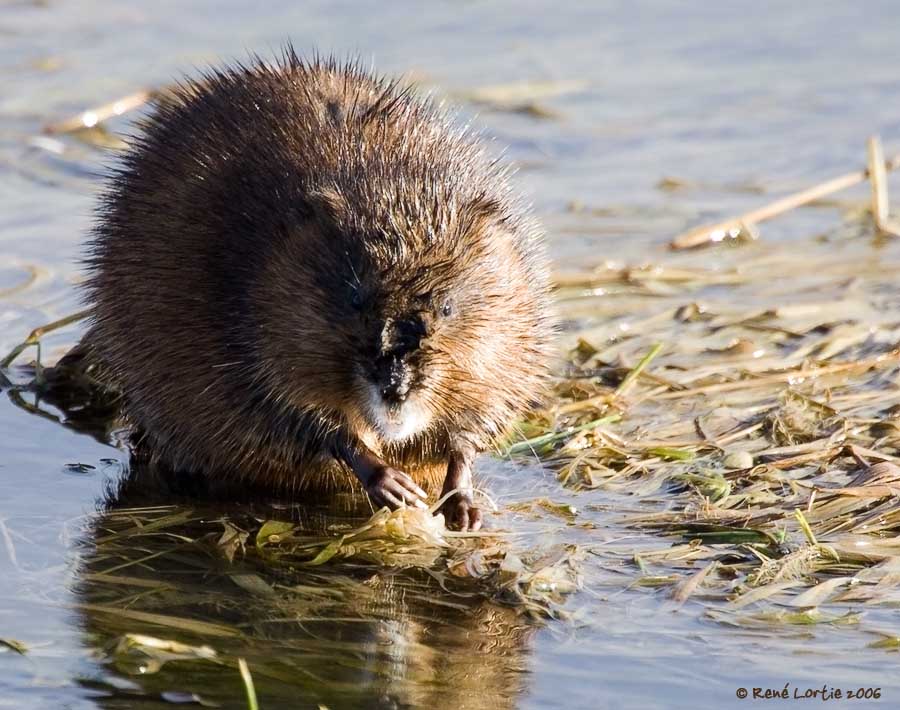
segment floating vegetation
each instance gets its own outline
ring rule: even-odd
[[[265,552],[269,560],[280,564],[289,563],[313,566],[323,565],[332,560],[355,559],[386,566],[417,566],[426,567],[434,563],[444,548],[450,547],[447,536],[453,534],[445,529],[443,515],[433,516],[430,510],[403,508],[393,511],[383,507],[365,523],[335,538],[311,539],[307,536],[293,536],[294,530],[277,521],[266,521],[256,535],[258,549]]]
[[[119,116],[141,107],[153,99],[158,92],[146,90],[141,90],[120,98],[107,104],[91,108],[68,118],[55,122],[47,124],[44,129],[45,133],[50,134],[65,133],[93,128],[113,117]]]
[[[859,247],[874,231],[850,225],[830,236],[796,245],[763,245],[720,251],[712,268],[696,269],[689,253],[671,254],[658,264],[635,267],[602,265],[592,272],[566,274],[558,287],[562,311],[569,314],[568,353],[549,406],[518,426],[522,435],[505,446],[507,456],[536,460],[555,471],[560,482],[587,502],[577,507],[589,510],[608,494],[636,501],[627,511],[619,506],[623,527],[684,541],[665,548],[622,550],[611,544],[591,551],[610,563],[631,556],[634,573],[622,583],[650,590],[665,586],[677,606],[700,602],[717,622],[755,627],[764,624],[865,625],[859,607],[895,606],[900,595],[900,575],[879,571],[900,553],[900,477],[900,357],[894,277],[898,249],[892,245],[872,260]],[[750,615],[732,616],[731,609],[753,609]]]
[[[900,226],[889,217],[886,172],[900,167],[900,154],[885,160],[879,136],[871,136],[867,143],[868,162],[865,169],[847,173],[811,187],[786,196],[760,208],[715,224],[696,227],[675,237],[670,243],[672,249],[692,249],[734,240],[752,241],[759,238],[756,223],[771,219],[791,210],[814,203],[837,192],[869,180],[872,186],[872,213],[876,229],[881,233],[894,236],[900,235]],[[681,186],[675,181],[665,180],[661,184],[662,189],[673,189],[673,185]]]
[[[23,642],[13,639],[0,638],[0,648],[4,648],[19,654],[22,655],[26,655],[28,651],[28,646]]]
[[[562,115],[542,102],[563,95],[583,93],[588,87],[586,82],[574,80],[558,81],[519,82],[478,87],[456,93],[455,98],[495,111],[523,114],[537,119],[558,119]]]
[[[253,681],[247,662],[243,659],[239,659],[239,669],[242,681],[244,684],[249,710],[259,710],[259,706]]]

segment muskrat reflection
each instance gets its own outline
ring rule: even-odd
[[[128,688],[102,686],[98,704],[106,708],[122,707],[123,696],[159,697],[166,692],[190,692],[226,707],[246,707],[235,663],[239,657],[248,660],[263,707],[396,707],[513,708],[524,684],[531,625],[514,611],[485,600],[475,588],[449,591],[423,568],[398,569],[362,563],[332,562],[319,567],[279,565],[254,546],[254,533],[266,519],[289,520],[311,535],[333,534],[335,524],[361,522],[335,510],[249,501],[243,486],[241,504],[227,503],[227,490],[210,491],[202,479],[167,474],[134,457],[129,473],[110,489],[83,542],[75,592],[87,644],[104,650],[104,660],[130,681]],[[177,660],[164,664],[158,672],[140,673],[148,667],[142,655],[116,653],[118,640],[135,633],[216,649],[216,660]],[[203,507],[212,497],[218,500],[215,508]]]

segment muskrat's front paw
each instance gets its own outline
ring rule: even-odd
[[[456,493],[446,500],[440,510],[444,514],[446,523],[449,528],[464,531],[476,531],[481,528],[483,520],[482,510],[475,505],[471,497],[460,493]]]
[[[393,510],[403,506],[404,504],[421,508],[428,508],[424,501],[428,495],[406,474],[398,470],[386,466],[376,469],[365,485],[366,492],[377,507],[386,506]]]

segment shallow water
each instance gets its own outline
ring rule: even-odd
[[[880,131],[889,151],[900,144],[900,7],[895,2],[790,4],[771,2],[706,3],[646,2],[572,3],[493,2],[433,3],[269,2],[262,11],[250,3],[60,3],[0,2],[0,353],[5,353],[33,328],[77,309],[77,260],[104,158],[99,150],[70,137],[40,137],[43,125],[143,88],[164,84],[187,67],[279,46],[288,37],[299,48],[360,55],[385,72],[405,72],[462,104],[520,167],[519,180],[548,229],[551,253],[563,270],[611,261],[635,264],[667,261],[666,241],[687,227],[752,208],[778,194],[854,169],[863,162],[865,137]],[[504,514],[497,525],[517,532],[521,548],[554,541],[619,550],[619,564],[590,553],[582,563],[586,586],[564,604],[572,618],[535,623],[480,598],[463,602],[436,589],[417,597],[415,576],[375,574],[374,597],[350,595],[306,623],[293,623],[300,612],[234,585],[220,559],[203,567],[188,553],[160,567],[137,563],[141,550],[120,561],[150,579],[185,589],[221,589],[221,597],[194,612],[205,620],[241,628],[243,636],[220,640],[220,651],[281,673],[256,677],[262,708],[327,707],[731,707],[738,687],[881,687],[884,706],[900,702],[895,653],[866,647],[871,639],[841,626],[740,628],[711,621],[693,601],[676,611],[652,590],[628,590],[616,582],[636,549],[670,544],[622,525],[621,514],[643,504],[605,491],[567,492],[542,468],[484,459],[481,470],[501,505],[543,497],[580,508],[577,527],[552,515]],[[121,474],[126,457],[119,449],[25,410],[3,395],[0,408],[0,638],[21,640],[29,649],[25,656],[0,648],[0,708],[167,707],[188,691],[230,707],[244,707],[235,669],[184,662],[144,675],[108,663],[104,651],[126,630],[170,638],[173,630],[133,619],[126,623],[84,605],[123,603],[136,610],[153,609],[152,596],[106,587],[90,575],[117,565],[97,559],[97,536],[115,522],[94,515],[97,501]],[[524,81],[580,82],[563,94],[537,99],[547,118],[465,102],[474,87]],[[834,229],[842,219],[838,209],[806,209],[763,226],[766,243],[790,245]],[[897,250],[860,239],[846,248],[848,260],[895,259]],[[694,253],[679,263],[712,270],[737,258],[729,250]],[[75,326],[46,338],[42,357],[50,362],[79,336]],[[898,619],[890,608],[872,613],[878,630],[898,635]],[[196,512],[203,531],[212,532],[223,511],[210,506]],[[664,176],[677,176],[693,187],[669,193],[656,187]],[[894,305],[899,294],[887,284],[881,302]],[[859,199],[863,188],[840,198]]]

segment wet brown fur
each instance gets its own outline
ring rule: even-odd
[[[278,62],[231,66],[184,83],[149,116],[107,186],[89,253],[87,296],[94,314],[88,341],[125,394],[125,410],[156,459],[167,466],[297,490],[356,485],[354,477],[330,455],[336,434],[343,428],[420,482],[436,482],[443,476],[452,440],[460,437],[483,451],[541,392],[549,348],[548,279],[537,227],[509,190],[505,167],[487,157],[468,131],[456,129],[445,113],[395,84],[370,75],[357,65],[326,60],[302,61],[289,48]],[[416,358],[424,380],[415,389],[433,420],[425,431],[402,443],[385,444],[368,421],[361,378],[384,320],[415,312],[431,329]],[[453,301],[452,316],[441,316],[441,304]]]

